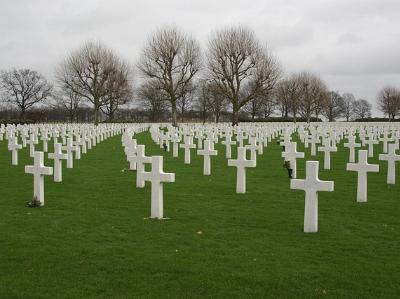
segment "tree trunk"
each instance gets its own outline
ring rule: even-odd
[[[26,117],[26,112],[25,108],[21,108],[20,117],[20,119],[25,121]]]
[[[177,114],[176,103],[177,102],[173,101],[171,103],[171,112],[172,124],[175,128],[177,125]]]
[[[98,105],[95,105],[94,110],[94,125],[97,126],[99,122],[99,109]]]
[[[239,121],[239,109],[236,108],[238,107],[234,107],[233,109],[232,120],[232,124],[233,126],[238,125]]]

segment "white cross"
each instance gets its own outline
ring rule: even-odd
[[[173,144],[173,157],[178,157],[179,153],[179,143],[181,139],[179,135],[177,133],[174,137],[173,135],[171,140]]]
[[[35,199],[39,201],[41,205],[44,205],[44,175],[52,175],[53,173],[53,168],[44,166],[44,156],[43,152],[35,152],[34,155],[34,165],[25,166],[25,173],[32,174],[33,174],[34,178],[34,186],[33,195]]]
[[[251,155],[250,161],[251,160],[252,160],[256,161],[257,157],[257,151],[259,148],[258,144],[257,146],[257,141],[255,137],[250,137],[249,140],[250,144],[249,145],[245,145],[245,148],[249,150]]]
[[[136,170],[136,163],[134,159],[135,159],[137,148],[137,140],[135,139],[130,139],[125,148],[125,152],[127,157],[127,160],[130,164],[129,169],[132,170]]]
[[[214,150],[212,145],[213,143],[209,140],[208,139],[204,141],[204,149],[198,150],[197,149],[197,153],[198,155],[202,155],[204,156],[203,169],[203,174],[206,175],[211,175],[211,161],[210,156],[215,156],[218,154],[217,150]]]
[[[189,164],[191,163],[191,159],[190,150],[192,148],[196,148],[196,145],[192,143],[192,138],[191,136],[187,136],[185,139],[185,143],[180,145],[181,148],[184,148],[185,152],[185,157],[184,162],[185,164]]]
[[[73,168],[73,153],[76,149],[76,146],[74,145],[71,137],[70,136],[67,140],[66,145],[64,146],[62,146],[62,150],[65,150],[67,154],[67,168]]]
[[[41,139],[43,143],[43,151],[46,152],[48,151],[48,140],[49,142],[48,132],[46,131],[42,131],[42,134]]]
[[[318,151],[320,151],[324,152],[324,169],[328,169],[327,170],[331,169],[330,167],[330,163],[331,159],[330,154],[332,152],[337,152],[337,147],[331,145],[331,140],[329,139],[325,139],[324,146],[318,147]]]
[[[22,149],[22,145],[18,144],[18,138],[17,136],[13,136],[9,141],[8,149],[12,152],[12,165],[18,165],[18,150]]]
[[[364,143],[368,145],[368,157],[374,157],[374,149],[373,145],[379,143],[378,141],[374,139],[374,135],[370,134],[372,135],[369,135],[369,139],[364,140]]]
[[[245,132],[241,131],[236,135],[236,140],[239,141],[239,147],[243,147],[243,141],[248,138],[247,137],[244,133]]]
[[[81,136],[79,142],[77,138],[76,143],[76,144],[80,146],[81,146],[81,152],[82,154],[86,154],[87,152],[87,143],[88,137],[87,139],[85,132],[82,137]]]
[[[318,177],[319,165],[319,161],[306,161],[306,180],[296,179],[292,179],[290,183],[291,189],[304,190],[305,192],[305,201],[304,224],[304,232],[309,233],[318,232],[318,191],[334,191],[334,181],[321,181]]]
[[[236,141],[232,141],[232,136],[231,134],[227,134],[224,141],[220,142],[225,145],[226,153],[226,158],[229,159],[231,158],[231,145],[236,145]]]
[[[62,182],[62,160],[66,160],[68,159],[68,155],[63,153],[62,150],[62,145],[59,143],[55,143],[54,146],[54,153],[49,153],[47,158],[55,160],[54,161],[54,182]]]
[[[145,156],[145,145],[137,145],[136,148],[136,155],[131,156],[130,161],[131,163],[135,163],[136,165],[136,173],[137,171],[136,180],[136,187],[141,188],[145,187],[145,183],[142,178],[139,174],[144,172],[144,164],[147,163],[151,163],[152,161],[151,157]]]
[[[281,154],[284,159],[285,157],[285,161],[289,161],[292,171],[292,177],[295,178],[297,177],[297,159],[300,158],[304,158],[304,156],[305,156],[303,152],[297,152],[297,143],[295,142],[290,142],[288,146],[284,147],[286,151]]]
[[[203,144],[202,146],[202,141],[204,138],[203,134],[199,132],[197,132],[196,136],[198,143],[197,141],[197,146],[198,148],[202,148]]]
[[[237,149],[238,151],[236,160],[232,159],[228,159],[228,166],[233,166],[237,168],[237,175],[236,192],[239,193],[245,193],[246,191],[246,167],[256,167],[256,161],[252,160],[247,160],[246,157],[246,148],[242,147],[238,147]]]
[[[347,171],[358,171],[357,190],[357,202],[367,202],[367,172],[379,172],[379,165],[373,164],[368,164],[368,155],[367,150],[358,150],[358,163],[347,163]]]
[[[355,148],[360,147],[361,145],[360,143],[356,143],[355,141],[356,137],[355,136],[349,135],[348,139],[348,143],[344,143],[344,147],[350,148],[349,149],[349,161],[350,163],[354,163],[355,161]]]
[[[387,175],[387,184],[395,184],[395,166],[396,161],[400,161],[400,155],[396,155],[396,145],[394,144],[389,144],[389,147],[388,154],[380,154],[379,156],[379,160],[387,161],[388,162]]]
[[[138,173],[137,175],[141,176],[141,180],[147,181],[151,182],[151,218],[163,219],[163,182],[175,182],[175,173],[167,173],[163,172],[163,156],[153,156],[151,159],[151,172],[146,172]]]
[[[285,148],[286,151],[286,147],[288,147],[290,145],[291,139],[290,135],[286,134],[283,137],[283,142],[282,140],[279,144]]]
[[[75,141],[73,141],[73,143],[75,146],[75,159],[77,160],[81,159],[81,146],[80,148],[81,143],[81,139],[79,133],[76,137]]]
[[[30,157],[33,157],[34,155],[35,149],[35,145],[39,143],[38,142],[36,138],[34,133],[33,132],[30,136],[30,138],[26,143],[30,145]]]
[[[316,155],[316,147],[317,149],[316,145],[320,142],[319,137],[318,137],[315,135],[311,135],[309,141],[309,142],[311,145],[311,155],[314,156]]]
[[[383,153],[387,153],[388,151],[388,142],[394,141],[394,139],[390,137],[388,137],[388,133],[386,130],[383,137],[378,140],[383,141]]]

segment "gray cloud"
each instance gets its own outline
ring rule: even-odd
[[[176,24],[200,40],[202,47],[206,47],[208,38],[213,31],[224,26],[240,24],[253,28],[262,42],[267,44],[280,61],[286,72],[310,70],[321,75],[331,88],[340,92],[353,92],[356,97],[363,97],[373,103],[380,88],[387,84],[400,85],[400,1],[396,0],[268,0],[229,0],[211,0],[195,1],[173,0],[166,1],[160,0],[133,1],[127,0],[57,0],[1,0],[0,5],[0,69],[15,67],[29,67],[34,68],[52,78],[56,66],[70,50],[76,48],[85,40],[102,40],[134,64],[148,35],[164,25]]]

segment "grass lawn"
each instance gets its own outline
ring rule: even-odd
[[[74,169],[63,169],[63,183],[55,183],[47,176],[45,184],[45,206],[41,208],[26,208],[25,203],[32,198],[33,176],[24,173],[24,165],[31,164],[28,148],[20,151],[20,166],[12,166],[6,142],[0,142],[0,298],[234,298],[269,297],[292,298],[342,297],[355,298],[379,298],[400,296],[400,165],[396,164],[397,184],[393,186],[386,185],[386,163],[371,158],[369,163],[380,163],[380,173],[368,174],[368,203],[356,204],[356,173],[344,171],[349,151],[341,145],[337,153],[332,153],[331,171],[320,170],[320,179],[335,181],[335,191],[319,193],[319,232],[315,234],[303,234],[304,192],[290,190],[287,174],[282,167],[281,151],[276,142],[271,142],[257,161],[257,168],[247,170],[247,194],[235,195],[236,168],[227,166],[224,147],[216,144],[219,155],[212,158],[212,176],[202,176],[203,158],[192,153],[192,165],[184,165],[182,148],[179,158],[172,158],[172,152],[165,153],[152,142],[148,133],[142,133],[137,136],[139,144],[146,144],[146,155],[164,155],[164,171],[176,173],[176,182],[164,184],[164,215],[171,219],[160,221],[147,219],[150,213],[150,184],[143,189],[135,189],[135,173],[121,170],[128,167],[119,136],[113,137],[97,145],[79,160],[74,160]],[[303,178],[306,159],[315,160],[306,148],[306,158],[298,161],[298,177]],[[320,154],[318,158],[321,169],[324,157]],[[375,157],[382,148],[375,145]],[[52,166],[52,160],[46,160],[46,166]]]

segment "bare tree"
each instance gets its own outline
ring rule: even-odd
[[[178,106],[180,111],[179,111],[181,118],[181,122],[184,122],[185,113],[188,111],[193,104],[196,90],[196,86],[192,83],[185,86],[185,90],[181,91],[180,93],[180,97],[177,101],[177,106]]]
[[[211,95],[209,81],[205,79],[200,79],[199,82],[199,87],[197,90],[197,95],[196,99],[195,106],[199,111],[200,113],[200,117],[204,125],[207,119],[207,116],[210,110],[210,103],[209,99]]]
[[[149,80],[144,83],[139,87],[136,97],[140,101],[142,105],[149,114],[150,121],[155,122],[162,120],[162,115],[166,112],[168,108],[166,104],[167,104],[168,98],[164,91],[157,84],[158,82]]]
[[[364,99],[358,99],[360,100],[356,100],[353,104],[353,111],[356,118],[361,119],[367,118],[371,117],[371,112],[372,106],[369,102]]]
[[[308,120],[306,121],[309,122],[313,113],[317,109],[322,106],[322,104],[326,98],[327,88],[324,82],[320,78],[313,74],[306,72],[296,75],[297,84],[299,92],[300,100],[300,115]]]
[[[261,117],[262,115],[261,107],[262,105],[262,99],[260,98],[255,98],[251,100],[244,105],[242,110],[250,115],[250,116],[253,122],[257,117]]]
[[[131,70],[129,65],[125,62],[115,57],[115,70],[112,74],[107,82],[106,87],[108,91],[105,94],[101,100],[103,104],[100,108],[110,121],[114,120],[115,113],[121,105],[124,105],[131,101],[133,96],[133,91],[131,81]]]
[[[342,96],[343,99],[342,104],[343,105],[342,110],[343,115],[346,119],[347,122],[352,118],[354,114],[354,109],[353,111],[354,106],[355,98],[353,94],[349,93],[344,93]]]
[[[267,100],[265,100],[262,102],[261,109],[261,113],[263,118],[265,119],[269,117],[275,112],[276,108],[276,104],[273,100],[272,98],[267,97]]]
[[[224,111],[225,112],[228,107],[230,102],[221,92],[217,85],[212,81],[210,81],[209,84],[209,92],[210,90],[208,102],[209,104],[209,108],[212,114],[214,122],[218,123],[221,115]]]
[[[328,92],[322,105],[323,107],[323,113],[326,118],[328,118],[329,122],[335,121],[335,119],[341,116],[343,111],[343,99],[341,95],[337,92],[331,91],[332,92]]]
[[[287,92],[287,88],[286,84],[288,84],[287,79],[285,79],[278,82],[274,93],[275,101],[277,109],[280,112],[281,116],[287,118],[289,115],[290,104],[289,97]]]
[[[58,91],[54,94],[54,98],[56,105],[56,107],[58,107],[67,112],[69,121],[72,123],[76,119],[78,110],[80,108],[83,101],[81,97],[77,94],[70,90],[66,90],[64,91]]]
[[[278,110],[280,110],[283,117],[288,117],[289,111],[293,116],[294,122],[296,122],[300,107],[300,99],[299,88],[298,86],[299,82],[296,75],[291,75],[290,77],[282,80],[278,83],[275,91],[276,101],[278,106],[279,106]]]
[[[248,102],[273,89],[279,77],[280,73],[278,65],[274,58],[269,54],[266,48],[262,47],[255,37],[253,32],[249,29],[241,27],[234,27],[221,30],[216,32],[209,42],[207,67],[210,79],[214,82],[223,96],[231,102],[233,115],[232,124],[237,125],[239,121],[239,111]]]
[[[191,83],[194,77],[199,70],[201,63],[200,46],[194,39],[186,35],[176,28],[172,27],[158,30],[148,41],[142,52],[138,67],[140,71],[145,78],[158,81],[158,85],[168,96],[168,100],[171,105],[172,123],[175,127],[177,124],[177,102],[187,90],[187,86]]]
[[[107,104],[112,99],[119,98],[120,90],[121,85],[115,82],[124,83],[129,82],[128,78],[121,79],[120,76],[128,76],[127,69],[123,69],[127,64],[121,61],[113,51],[100,43],[87,42],[78,50],[71,53],[58,68],[56,74],[57,80],[61,88],[65,90],[70,90],[93,104],[94,108],[94,123],[97,125],[99,121],[100,109],[103,105]]]
[[[17,106],[20,111],[20,118],[24,120],[26,117],[26,112],[35,105],[47,99],[51,96],[53,87],[47,81],[44,76],[35,71],[28,69],[16,69],[9,71],[5,71],[0,74],[0,88],[5,101],[13,105]]]
[[[268,117],[273,113],[275,105],[272,100],[271,98],[272,92],[269,94],[264,94],[250,101],[246,104],[244,105],[243,110],[249,114],[250,114],[251,118],[253,121],[258,117],[266,118]]]
[[[378,107],[383,113],[389,117],[389,120],[394,120],[397,115],[399,114],[400,110],[400,91],[396,88],[391,86],[387,86],[382,89],[378,95],[377,101],[378,103]]]

